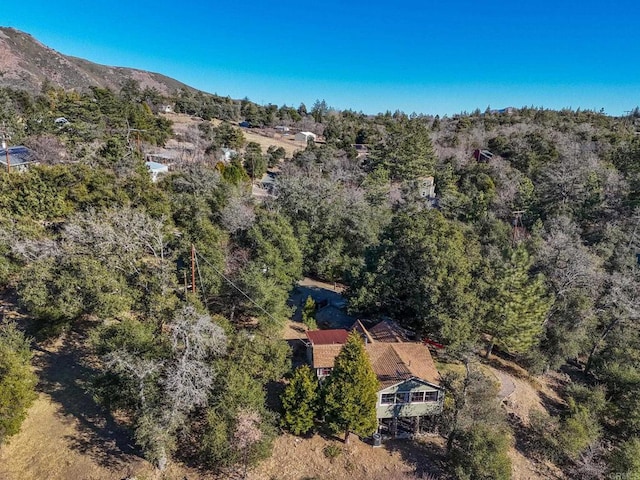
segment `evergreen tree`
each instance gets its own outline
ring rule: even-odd
[[[310,329],[316,329],[317,327],[315,316],[316,304],[312,297],[308,296],[305,302],[302,313],[302,322]]]
[[[314,420],[318,407],[318,382],[311,368],[307,364],[296,369],[290,382],[286,387],[281,397],[284,413],[282,420],[282,425],[291,431],[294,435],[300,435],[308,432],[314,427]]]
[[[249,142],[245,150],[244,157],[244,166],[247,173],[253,180],[261,178],[267,170],[267,161],[262,152],[260,145],[255,142]]]
[[[407,210],[399,213],[388,227],[379,246],[369,250],[366,260],[368,265],[352,284],[350,292],[350,302],[353,307],[368,312],[384,312],[400,320],[404,326],[415,330],[420,334],[426,333],[438,336],[452,349],[474,341],[475,330],[474,321],[478,302],[473,286],[473,265],[479,263],[477,247],[472,236],[466,234],[458,223],[446,220],[438,210],[431,209],[418,211]]]
[[[35,399],[36,395],[34,389],[37,382],[36,375],[31,371],[30,362],[32,355],[29,347],[29,343],[13,324],[0,325],[0,445],[7,437],[17,433],[29,407]]]
[[[388,170],[392,179],[400,181],[411,181],[434,173],[436,160],[428,129],[424,121],[418,118],[400,120],[390,125],[387,130],[388,134],[385,140],[376,146],[370,156],[370,161],[373,168],[381,167]]]
[[[485,356],[489,356],[495,344],[511,353],[524,353],[536,343],[543,329],[543,324],[551,305],[542,277],[538,276],[531,278],[528,273],[532,263],[526,250],[522,247],[518,247],[512,254],[508,263],[500,269],[493,287],[489,289],[489,302],[486,317],[485,331],[490,335],[490,342]]]
[[[376,404],[379,385],[360,336],[355,331],[350,333],[346,343],[335,360],[334,367],[324,390],[324,400],[325,418],[330,428],[336,433],[340,431],[345,432],[345,443],[348,442],[348,433],[353,432],[360,436],[369,436],[377,429]]]

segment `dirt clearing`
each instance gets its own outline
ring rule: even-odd
[[[344,479],[359,480],[383,479],[388,478],[394,473],[403,472],[423,474],[432,472],[438,479],[440,464],[440,458],[443,448],[443,440],[437,437],[426,437],[418,442],[406,440],[397,440],[386,442],[381,448],[375,448],[355,438],[351,440],[349,445],[345,445],[340,441],[326,439],[318,435],[305,439],[286,434],[276,440],[273,455],[270,459],[266,460],[252,471],[249,476],[250,480],[298,480],[307,478],[311,479],[334,480]],[[337,457],[330,459],[325,455],[324,450],[329,445],[335,445],[340,452]]]

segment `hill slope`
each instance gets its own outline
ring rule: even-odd
[[[110,88],[118,90],[125,80],[130,79],[137,80],[142,88],[146,87],[155,88],[164,95],[172,93],[179,88],[194,89],[176,80],[160,74],[130,68],[105,66],[82,59],[62,54],[44,45],[28,34],[12,28],[0,27],[0,86],[24,89],[34,92],[40,90],[43,80],[48,79],[53,85],[68,89],[78,89],[94,86]]]

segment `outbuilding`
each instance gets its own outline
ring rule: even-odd
[[[145,164],[149,170],[152,178],[152,181],[155,182],[157,181],[159,175],[165,174],[169,172],[168,166],[163,164],[151,161],[147,161]]]
[[[35,156],[31,150],[24,146],[15,146],[6,148],[3,144],[3,148],[0,151],[0,167],[7,171],[15,170],[20,171],[25,171],[31,163],[35,163]]]
[[[305,131],[301,132],[300,132],[295,135],[295,140],[306,144],[311,140],[316,141],[317,137],[314,133]]]

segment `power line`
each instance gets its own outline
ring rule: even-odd
[[[195,255],[195,264],[198,274],[199,279],[200,281],[201,289],[204,295],[204,284],[203,280],[199,266],[198,257],[198,255]],[[195,246],[194,248],[194,253],[195,251]]]
[[[228,278],[214,266],[203,256],[196,250],[196,257],[200,256],[204,262],[225,280],[246,298],[268,316],[272,320],[277,324],[280,322],[276,319],[267,311],[260,305],[255,301],[246,293],[231,280]]]

